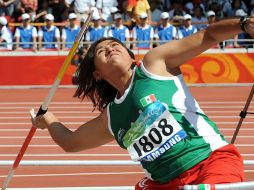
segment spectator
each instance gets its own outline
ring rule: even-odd
[[[29,14],[25,13],[21,15],[22,22],[21,26],[16,29],[14,37],[15,37],[16,45],[16,49],[31,49],[36,50],[36,46],[37,30],[36,28],[30,25],[31,18],[30,18]]]
[[[133,40],[133,48],[152,48],[153,43],[153,39],[154,33],[153,29],[151,25],[147,24],[147,20],[148,16],[147,13],[143,12],[145,13],[141,13],[139,16],[140,23],[133,28],[133,32],[132,36]],[[139,41],[150,41],[148,42],[143,42],[139,43]]]
[[[216,22],[216,16],[214,11],[208,11],[207,14],[208,25],[213,23]]]
[[[210,10],[210,11],[207,12],[207,16],[208,22],[207,26],[216,22],[216,16],[215,12]],[[223,48],[223,42],[220,42],[220,43],[214,45],[210,48]]]
[[[101,14],[105,15],[106,20],[108,21],[112,21],[111,14],[111,9],[113,8],[117,8],[118,4],[117,0],[97,0],[96,5],[96,6],[98,9],[100,14],[103,15]]]
[[[6,18],[2,16],[0,18],[0,49],[5,49],[12,50],[12,34],[8,27],[7,26],[8,23]],[[3,43],[5,44],[2,44]]]
[[[191,15],[187,14],[185,16],[184,14],[183,26],[180,27],[179,36],[180,39],[188,36],[197,32],[197,28],[192,25],[192,19]]]
[[[163,12],[160,17],[161,19],[161,25],[156,28],[154,36],[156,40],[165,41],[159,43],[162,44],[166,42],[166,41],[175,40],[176,38],[177,32],[175,27],[171,25],[168,21],[169,21],[169,16],[168,12]]]
[[[46,11],[52,13],[54,17],[54,21],[57,22],[62,22],[67,20],[69,12],[68,14],[68,8],[66,7],[65,0],[50,0],[48,1],[44,0],[45,3],[45,1],[47,2],[49,7],[49,11]],[[42,8],[42,10],[45,10],[45,8]]]
[[[103,37],[107,37],[107,32],[106,28],[101,25],[101,16],[100,18],[99,14],[93,14],[93,16],[92,20],[94,25],[88,29],[87,34],[86,32],[85,40],[88,42],[93,42]]]
[[[207,10],[211,10],[215,12],[216,18],[221,19],[225,18],[224,17],[224,14],[222,10],[222,5],[215,1],[216,2],[211,2],[207,8]]]
[[[239,0],[232,0],[232,2],[231,3],[227,1],[224,5],[223,8],[223,12],[225,16],[230,17],[235,16],[236,12],[238,9],[242,9],[244,12],[248,12],[248,9],[245,3],[243,2],[245,1]]]
[[[38,23],[42,23],[46,20],[44,20],[45,16],[48,12],[52,12],[52,10],[49,6],[49,2],[46,0],[39,0],[38,3],[38,10],[36,12],[35,18],[34,22]],[[52,14],[54,15],[53,12]]]
[[[57,27],[53,25],[54,20],[54,16],[51,14],[47,14],[45,17],[46,26],[44,26],[40,29],[38,34],[39,40],[39,50],[44,49],[60,49],[60,31]]]
[[[174,0],[173,3],[172,8],[173,6],[173,9],[169,11],[169,17],[172,18],[175,16],[181,16],[187,13],[182,9],[184,9],[182,0]]]
[[[161,0],[163,6],[163,10],[167,12],[169,11],[172,5],[170,4],[172,4],[171,1],[167,0]]]
[[[159,0],[150,2],[151,10],[151,19],[152,23],[156,25],[159,24],[160,20],[160,16],[162,12],[162,5],[157,1]]]
[[[251,0],[250,5],[250,15],[253,16],[254,16],[254,0]]]
[[[15,5],[14,5],[16,0],[0,0],[0,16],[12,16],[14,11]]]
[[[123,25],[122,16],[120,13],[118,13],[114,15],[115,20],[114,24],[115,23],[109,30],[108,35],[109,37],[113,37],[116,38],[121,41],[127,44],[129,43],[130,34],[129,29],[125,26]]]
[[[21,1],[21,5],[23,9],[25,9],[29,7],[30,9],[31,7],[33,11],[36,12],[38,8],[38,1],[36,0],[19,0]]]
[[[192,22],[197,24],[192,24],[199,30],[201,30],[206,28],[207,26],[207,19],[204,15],[203,9],[199,6],[198,6],[194,8],[194,15],[192,19]]]
[[[251,43],[247,41],[243,41],[245,40],[252,39],[252,38],[248,33],[242,32],[244,33],[240,33],[234,37],[234,45],[233,43],[234,48],[245,47],[245,48],[252,47],[253,47],[253,42]],[[236,17],[248,16],[247,15],[246,11],[245,13],[244,10],[240,9],[238,9],[235,14]]]
[[[145,13],[148,15],[148,20],[151,21],[151,15],[150,6],[147,0],[137,0],[135,4],[128,4],[127,10],[132,18],[138,23],[139,22],[140,14]]]
[[[65,3],[68,8],[72,8],[70,7],[73,6],[73,8],[76,14],[77,14],[77,17],[80,21],[82,18],[86,19],[88,15],[89,10],[92,9],[94,10],[94,14],[98,14],[98,10],[95,7],[96,3],[95,5],[95,0],[65,0]]]
[[[69,26],[64,27],[62,31],[62,36],[61,36],[63,44],[63,48],[71,48],[73,43],[75,42],[76,37],[78,34],[80,30],[80,27],[75,24],[77,17],[78,16],[74,13],[70,13],[68,17],[69,21]]]
[[[120,13],[119,9],[117,7],[114,7],[110,8],[110,10],[111,17],[110,21],[114,21],[116,19],[114,18],[117,13]]]

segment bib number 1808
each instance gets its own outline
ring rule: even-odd
[[[170,136],[173,132],[173,127],[169,124],[167,123],[167,119],[163,118],[158,123],[158,128],[153,128],[149,131],[147,136],[142,136],[138,141],[133,144],[133,146],[139,157],[143,156],[142,155],[142,153],[141,149],[146,153],[151,151],[154,147],[154,144],[157,145],[161,143],[163,139],[162,135],[166,136]]]

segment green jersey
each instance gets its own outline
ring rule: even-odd
[[[228,144],[220,133],[215,123],[208,118],[201,109],[196,101],[190,93],[184,82],[182,75],[170,77],[165,77],[152,74],[147,71],[142,63],[140,66],[135,68],[130,85],[121,98],[116,99],[107,106],[108,121],[108,125],[111,132],[120,146],[128,151],[131,157],[135,161],[140,161],[145,171],[146,176],[153,180],[163,183],[168,181],[176,177],[208,157],[212,151]]]

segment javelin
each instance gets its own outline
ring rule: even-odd
[[[49,105],[63,77],[66,70],[74,55],[83,36],[87,29],[93,13],[93,11],[90,11],[86,20],[84,24],[76,38],[74,43],[67,56],[62,66],[59,71],[55,81],[54,82],[50,90],[43,103],[40,107],[38,112],[37,112],[36,116],[42,115],[46,113]],[[16,168],[18,167],[21,160],[37,128],[33,126],[32,126],[17,156],[11,168],[7,177],[4,182],[1,190],[5,190],[6,189],[14,174]]]
[[[232,138],[231,142],[233,145],[235,141],[241,126],[243,121],[246,116],[247,113],[251,113],[249,112],[247,112],[250,104],[253,97],[254,91],[254,83],[253,85],[249,95],[244,108],[243,111],[240,112],[240,117],[241,117],[239,121],[235,131]]]

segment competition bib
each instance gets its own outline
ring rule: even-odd
[[[125,135],[123,139],[124,144],[127,148],[128,151],[131,156],[132,160],[137,161],[152,161],[156,159],[160,156],[166,151],[173,147],[176,144],[188,136],[186,133],[168,110],[167,107],[160,102],[156,101],[148,106],[131,127]]]

